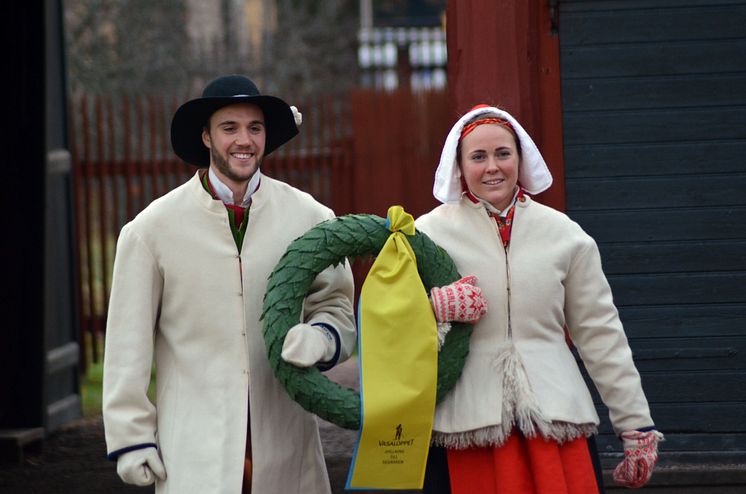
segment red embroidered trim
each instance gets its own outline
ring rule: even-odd
[[[512,224],[515,211],[515,206],[518,201],[523,202],[525,201],[524,192],[524,188],[519,188],[516,200],[510,208],[507,214],[504,218],[497,214],[489,212],[490,216],[494,218],[504,247],[507,248],[508,244],[509,244],[512,230]]]

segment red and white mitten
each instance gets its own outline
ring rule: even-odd
[[[486,312],[487,305],[480,288],[476,286],[477,276],[468,276],[443,287],[435,287],[431,289],[431,302],[437,322],[441,323],[450,322],[461,322],[476,323]]]
[[[631,488],[638,488],[643,486],[650,480],[658,458],[657,446],[659,441],[663,441],[663,434],[654,430],[644,432],[636,431],[627,431],[620,434],[624,449],[624,460],[614,469],[613,478],[617,484]]]

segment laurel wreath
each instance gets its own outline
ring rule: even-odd
[[[307,410],[330,422],[347,429],[360,429],[360,397],[358,392],[330,380],[316,368],[299,368],[285,362],[281,357],[282,345],[288,330],[300,320],[304,299],[315,277],[326,268],[343,263],[346,258],[363,258],[377,255],[392,232],[387,229],[385,219],[374,215],[357,215],[341,216],[319,224],[291,243],[270,276],[263,304],[264,337],[270,365],[276,377],[294,400]],[[416,231],[415,235],[406,237],[416,255],[418,271],[426,290],[448,284],[460,278],[453,262],[447,253],[422,232]],[[462,371],[467,354],[472,325],[452,322],[452,326],[439,353],[436,402],[440,402],[452,388]]]

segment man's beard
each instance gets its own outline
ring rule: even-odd
[[[244,182],[251,179],[254,174],[260,167],[262,163],[263,157],[258,157],[256,160],[256,167],[249,177],[243,177],[235,173],[231,168],[227,160],[214,148],[210,148],[210,153],[212,162],[220,173],[227,178],[235,182]]]

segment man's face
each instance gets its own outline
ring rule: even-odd
[[[239,187],[245,185],[250,180],[261,164],[264,154],[266,134],[263,112],[257,105],[246,103],[238,103],[223,107],[213,113],[208,122],[208,129],[203,130],[202,137],[204,145],[210,149],[210,165],[221,180],[229,186],[233,185]]]

